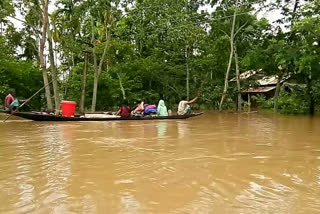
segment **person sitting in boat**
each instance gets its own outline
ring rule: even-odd
[[[164,100],[160,100],[157,107],[157,115],[160,116],[168,116],[168,113],[167,108],[165,104]]]
[[[128,105],[128,101],[126,100],[124,100],[121,107],[120,108],[116,114],[118,116],[120,116],[124,118],[128,118],[131,117],[131,109]]]
[[[195,98],[189,101],[184,100],[180,101],[178,108],[178,110],[177,114],[180,115],[184,115],[189,114],[191,113],[191,109],[190,105],[194,104],[197,100],[199,96],[197,95]]]
[[[20,104],[19,103],[18,99],[16,97],[16,93],[15,89],[11,89],[10,88],[9,93],[5,98],[5,110],[8,111],[12,112],[17,110]]]
[[[140,117],[143,116],[144,106],[144,101],[140,101],[137,103],[139,103],[137,107],[132,111],[132,115],[135,116],[139,117],[140,115]]]

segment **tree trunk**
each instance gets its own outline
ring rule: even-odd
[[[68,57],[67,61],[68,73],[66,71],[64,74],[64,81],[65,79],[64,88],[64,92],[63,99],[66,99],[68,96],[68,85],[70,84],[68,84],[71,78],[72,68],[69,56]]]
[[[79,111],[82,114],[84,114],[84,110],[85,98],[85,91],[86,85],[87,73],[88,57],[86,52],[85,54],[85,61],[83,71],[82,85],[81,90],[81,95]]]
[[[309,113],[312,115],[314,115],[315,109],[315,101],[313,95],[312,97],[312,93],[310,97],[310,102]]]
[[[117,77],[118,75],[119,82],[123,97],[124,101],[126,98],[126,96],[124,88],[122,84],[121,78],[118,72],[117,73]]]
[[[250,114],[251,110],[251,96],[248,92],[248,111]]]
[[[95,80],[96,78],[96,74],[98,74],[97,58],[96,53],[95,39],[94,30],[94,21],[92,15],[91,17],[91,23],[92,27],[91,32],[91,42],[93,46],[92,50],[94,63],[93,66],[94,70],[94,84],[98,81]],[[91,110],[93,113],[95,110],[96,100],[94,101],[92,99],[92,103]],[[97,92],[93,91],[93,99],[94,97],[95,96]],[[94,89],[98,86],[96,86],[94,85]],[[93,105],[94,102],[94,106]]]
[[[233,19],[233,20],[231,32],[230,39],[230,48],[231,48],[229,57],[229,61],[225,77],[224,89],[222,95],[221,100],[219,104],[219,110],[222,111],[222,106],[225,99],[228,87],[228,82],[230,70],[231,68],[232,60],[234,45],[233,46],[234,40],[234,33],[236,17],[237,9],[236,7],[234,12]],[[238,1],[239,0],[237,0],[236,4],[237,6]]]
[[[294,6],[292,14],[292,18],[291,25],[291,27],[296,16],[296,12],[298,8],[300,0],[295,0]]]
[[[211,68],[210,76],[211,84],[210,84],[212,88],[213,84],[213,80],[212,82],[213,78],[213,69]]]
[[[185,51],[186,67],[186,91],[187,99],[188,101],[190,97],[189,96],[189,86],[190,74],[189,70],[188,57],[188,46],[185,47]]]
[[[276,89],[274,97],[274,112],[276,113],[278,110],[278,97],[280,92],[280,88],[283,74],[282,73],[281,71],[278,75],[277,83],[276,85]]]
[[[98,86],[99,76],[97,71],[95,71],[94,76],[94,83],[93,94],[92,101],[91,112],[95,112],[96,106],[97,94],[97,90]]]
[[[242,101],[241,96],[240,78],[240,74],[239,63],[237,51],[236,44],[234,46],[234,53],[236,69],[236,74],[237,90],[237,111],[240,112],[241,112]]]
[[[51,66],[51,72],[53,87],[54,96],[55,106],[55,114],[58,115],[60,110],[60,105],[59,90],[57,74],[57,69],[55,63],[53,47],[52,42],[52,35],[49,27],[48,28],[48,32],[47,30],[48,35],[49,53],[49,58]],[[48,27],[49,25],[49,23],[48,21]]]
[[[314,115],[315,107],[315,102],[311,89],[312,91],[312,82],[311,75],[307,77],[307,95],[308,93],[310,103],[309,104],[309,113],[312,115]]]
[[[47,104],[47,111],[51,111],[53,110],[53,106],[52,104],[50,88],[48,79],[46,67],[44,57],[44,51],[46,38],[48,25],[48,1],[50,0],[44,0],[43,17],[43,24],[42,37],[40,41],[40,48],[39,55],[40,65],[42,72],[45,88],[45,93]]]
[[[94,79],[94,85],[93,94],[92,103],[91,112],[95,112],[96,106],[97,96],[97,92],[99,77],[102,71],[102,68],[103,64],[106,54],[107,50],[109,45],[110,35],[108,27],[107,26],[106,33],[106,41],[103,54],[100,61],[98,70],[95,70]],[[94,55],[95,57],[95,52]]]

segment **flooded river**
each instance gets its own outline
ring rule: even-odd
[[[46,122],[12,121],[0,124],[0,213],[220,213],[284,213],[319,213],[320,205],[320,145],[320,117],[300,116],[287,116],[268,114],[231,114],[207,113],[199,117],[187,120],[173,121],[68,122]]]

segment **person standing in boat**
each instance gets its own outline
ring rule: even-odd
[[[184,100],[180,101],[178,108],[178,110],[177,114],[180,115],[186,115],[191,113],[191,109],[190,105],[194,104],[197,100],[199,96],[198,94],[195,98],[189,101]]]
[[[128,101],[126,100],[124,100],[121,107],[120,108],[116,114],[117,116],[121,116],[123,118],[127,118],[131,117],[131,109],[128,105]]]
[[[9,93],[5,98],[5,103],[4,101],[5,106],[5,110],[8,111],[12,112],[16,110],[19,106],[20,105],[18,99],[16,99],[16,93],[15,89],[11,89],[10,88]]]

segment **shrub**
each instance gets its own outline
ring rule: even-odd
[[[309,109],[308,102],[306,98],[306,92],[305,90],[301,91],[296,91],[288,92],[282,89],[281,88],[280,93],[278,99],[278,109],[280,113],[287,114],[301,114],[308,113]],[[261,107],[267,109],[272,109],[274,106],[274,98],[271,98],[262,103]],[[262,100],[262,98],[257,98],[257,102],[263,101]]]

